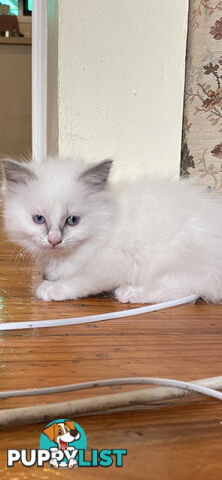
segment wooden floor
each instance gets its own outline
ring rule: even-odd
[[[141,316],[87,325],[57,328],[2,332],[0,339],[0,390],[41,387],[119,376],[158,376],[190,380],[222,374],[222,306],[200,305],[178,307]],[[40,479],[68,478],[72,475],[79,479],[142,479],[146,480],[221,479],[222,473],[222,404],[211,399],[196,396],[150,407],[142,406],[140,410],[76,418],[86,432],[89,448],[127,448],[128,453],[124,460],[123,468],[79,468],[76,472],[43,468],[26,468],[19,465],[12,469],[6,467],[6,449],[38,448],[43,423],[7,429],[0,432],[0,479]],[[1,237],[0,246],[0,268],[1,322],[58,318],[112,311],[126,307],[111,299],[95,298],[78,301],[47,303],[36,300],[30,287],[39,281],[39,275],[29,262],[24,262],[22,258],[16,258],[17,251]],[[60,401],[103,393],[117,392],[121,390],[108,388],[92,392],[70,393],[41,397],[1,400],[1,409]]]

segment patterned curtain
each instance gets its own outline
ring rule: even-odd
[[[186,68],[185,96],[182,147],[181,176],[196,176],[200,182],[216,190],[222,190],[222,0],[190,0]]]

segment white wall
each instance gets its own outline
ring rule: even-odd
[[[126,173],[132,175],[144,172],[163,172],[177,174],[179,170],[185,58],[188,0],[59,0],[59,150],[61,155],[71,155],[75,152],[100,160],[111,156],[116,162],[114,176],[118,177]]]

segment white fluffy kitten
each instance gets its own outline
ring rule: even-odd
[[[179,180],[174,181],[144,178],[114,186],[109,186],[107,181],[112,162],[108,160],[89,168],[82,161],[64,160],[49,158],[40,165],[33,162],[20,164],[9,160],[3,160],[5,208],[4,213],[5,227],[10,239],[30,251],[37,263],[42,269],[45,278],[37,289],[36,296],[44,301],[73,299],[112,290],[119,302],[153,302],[170,300],[191,294],[196,294],[208,301],[217,302],[222,301],[222,200],[219,195],[193,186],[190,182]]]

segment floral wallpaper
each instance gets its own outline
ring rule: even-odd
[[[190,0],[188,37],[186,67],[185,96],[182,147],[181,176],[196,176],[203,183],[216,190],[222,190],[222,0]]]

